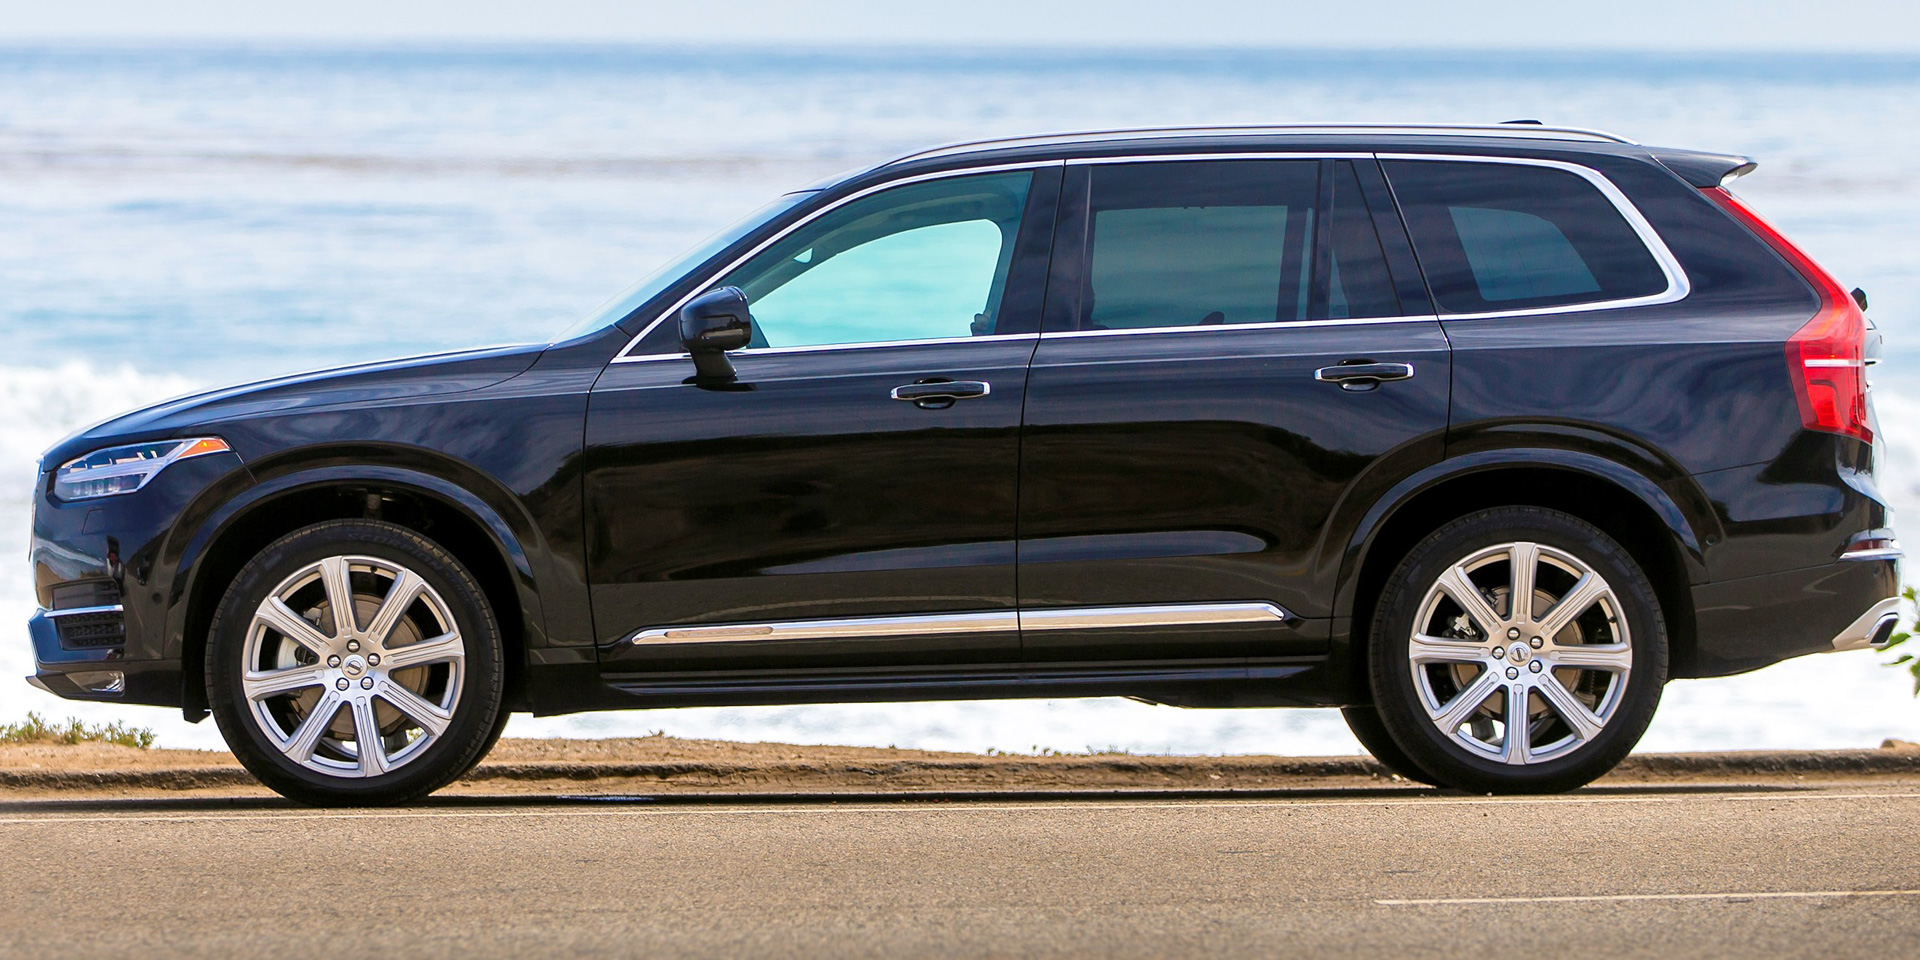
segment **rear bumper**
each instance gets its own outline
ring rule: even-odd
[[[1900,583],[1898,559],[1844,560],[1802,569],[1698,585],[1691,588],[1696,616],[1696,641],[1691,655],[1675,663],[1675,677],[1710,677],[1744,672],[1804,654],[1863,648],[1887,638],[1886,619],[1897,611]]]
[[[1865,649],[1883,649],[1887,644],[1898,623],[1900,599],[1894,596],[1876,603],[1833,639],[1833,650],[1838,651]]]

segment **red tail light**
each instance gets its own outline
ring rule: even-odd
[[[1786,355],[1804,426],[1808,429],[1837,433],[1871,442],[1864,367],[1865,316],[1857,304],[1827,272],[1730,192],[1720,187],[1705,188],[1706,195],[1740,221],[1789,262],[1815,288],[1822,302],[1819,311],[1787,342]]]

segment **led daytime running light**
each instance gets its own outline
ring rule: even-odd
[[[54,495],[64,501],[85,500],[136,492],[172,463],[189,458],[230,451],[229,444],[218,438],[191,438],[124,445],[97,450],[61,465],[54,472]]]

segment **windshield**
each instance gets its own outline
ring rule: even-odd
[[[814,191],[803,191],[784,195],[716,234],[689,252],[657,269],[614,298],[562,331],[553,342],[562,342],[599,330],[619,321],[689,272],[770,220],[811,196]]]

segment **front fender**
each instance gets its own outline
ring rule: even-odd
[[[470,467],[447,470],[459,480],[406,466],[368,462],[365,449],[356,449],[351,456],[321,456],[296,465],[284,459],[257,472],[254,483],[209,511],[195,528],[170,542],[171,565],[175,572],[168,618],[169,656],[180,656],[185,639],[189,603],[182,601],[196,594],[210,548],[240,519],[276,499],[316,488],[372,483],[433,498],[463,513],[486,533],[510,570],[529,648],[544,646],[547,632],[539,588],[540,580],[535,559],[540,549],[538,528],[505,490],[488,490],[491,482]]]

